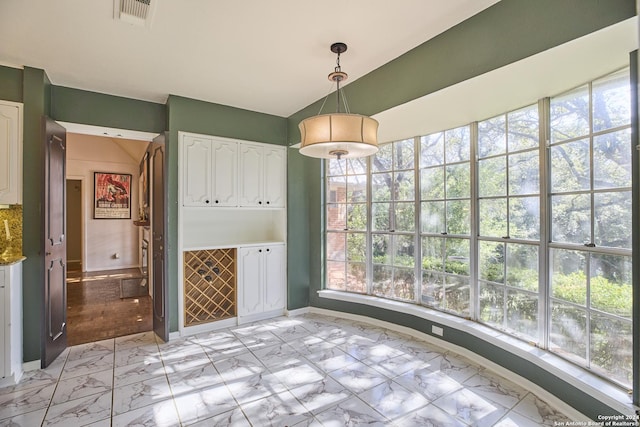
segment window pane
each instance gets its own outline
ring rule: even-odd
[[[446,209],[447,233],[451,234],[466,235],[470,235],[470,201],[467,200],[446,201]]]
[[[591,276],[590,283],[591,306],[596,309],[619,316],[627,318],[631,321],[632,313],[632,266],[631,257],[599,254],[592,254],[590,261],[590,272]]]
[[[589,97],[588,86],[585,85],[561,96],[551,98],[550,105],[551,131],[551,143],[559,141],[583,136],[589,134]]]
[[[362,263],[347,263],[347,280],[346,291],[353,292],[362,293],[366,293],[366,264]]]
[[[440,233],[445,232],[445,202],[423,202],[421,211],[421,229],[423,233]]]
[[[631,186],[631,159],[632,155],[631,142],[631,133],[630,129],[620,131],[606,134],[594,137],[594,189],[602,189]]]
[[[366,174],[367,172],[366,158],[353,158],[346,160],[347,164],[347,168],[348,174],[352,175],[359,174]]]
[[[366,258],[366,235],[363,233],[347,233],[347,257],[348,261],[353,262],[365,262]]]
[[[447,198],[466,198],[470,197],[470,167],[469,163],[462,163],[464,164],[451,165],[446,167],[446,194]]]
[[[367,175],[353,175],[347,177],[347,195],[346,197],[348,202],[366,202]]]
[[[506,171],[506,157],[499,157],[485,160],[481,160],[478,162],[479,174],[479,183],[478,181],[479,194],[481,197],[492,196],[501,196],[506,195],[507,188],[506,183],[507,176]]]
[[[328,165],[327,172],[328,176],[335,176],[346,175],[346,159],[336,160],[338,159],[327,159]]]
[[[366,204],[360,203],[356,204],[347,204],[347,226],[348,230],[366,231]]]
[[[586,254],[582,252],[556,249],[552,249],[550,258],[551,278],[551,296],[555,298],[562,299],[577,304],[586,305],[586,292],[587,288],[586,265]]]
[[[614,319],[595,313],[591,315],[591,362],[592,364],[605,370],[607,375],[628,386],[632,385],[633,365],[633,359],[632,350],[633,346],[632,329],[632,322]]]
[[[392,173],[382,173],[378,174],[372,174],[372,199],[374,202],[379,201],[390,201],[392,196],[391,190],[392,188]]]
[[[551,192],[555,193],[577,191],[590,189],[589,143],[586,139],[558,145],[551,147]]]
[[[593,97],[593,111],[594,131],[599,131],[614,128],[618,126],[629,124],[631,116],[631,96],[629,75],[627,70],[611,75],[593,83],[592,89]]]
[[[499,237],[507,236],[508,232],[507,227],[507,200],[503,198],[499,199],[487,199],[479,201],[480,221],[479,227],[480,235],[484,236]]]
[[[415,231],[415,204],[412,202],[400,202],[395,204],[395,230],[405,232],[411,232]]]
[[[538,292],[539,284],[539,279],[538,274],[539,270],[538,257],[538,247],[533,245],[507,244],[507,285],[527,290],[533,292]]]
[[[327,233],[327,259],[333,261],[345,261],[346,235],[345,233]]]
[[[479,242],[479,267],[480,279],[500,283],[504,283],[504,250],[505,252],[504,244],[492,242]]]
[[[372,203],[372,217],[373,221],[372,228],[373,231],[386,231],[390,230],[390,226],[391,204],[387,203]]]
[[[551,307],[550,348],[582,364],[586,364],[586,349],[588,337],[586,331],[586,319],[587,315],[585,310],[569,305],[552,302]]]
[[[393,297],[396,299],[407,300],[411,301],[415,299],[415,274],[413,269],[405,268],[394,268],[394,281]]]
[[[415,247],[414,242],[414,238],[412,235],[408,236],[402,235],[394,235],[394,256],[393,265],[397,266],[408,267],[413,268],[415,264],[414,251]]]
[[[384,144],[379,146],[379,150],[376,154],[372,156],[372,168],[373,172],[380,172],[391,171],[393,163],[392,160],[392,144]]]
[[[393,295],[392,281],[393,273],[393,268],[389,266],[377,265],[373,264],[373,278],[372,293],[375,295],[385,297],[392,297]]]
[[[391,253],[390,236],[386,235],[374,234],[372,237],[372,241],[373,245],[372,250],[373,264],[382,264],[391,265]]]
[[[394,181],[394,192],[393,196],[394,200],[415,200],[415,188],[414,171],[397,172],[393,175]]]
[[[327,288],[335,290],[346,290],[346,278],[345,263],[343,262],[327,261]]]
[[[631,191],[627,192],[596,193],[594,196],[594,218],[595,222],[594,237],[594,241],[597,246],[613,247],[631,249],[632,223]]]
[[[515,331],[528,337],[531,337],[534,341],[538,341],[538,296],[527,293],[510,290],[507,293],[507,300],[506,304],[507,312],[507,316],[506,327],[511,330]]]
[[[444,164],[444,131],[429,135],[420,137],[420,150],[421,148],[420,166],[423,167],[439,165]]]
[[[414,140],[412,139],[401,141],[395,142],[393,143],[394,169],[397,170],[405,170],[414,168]]]
[[[540,200],[538,196],[532,197],[511,198],[509,206],[509,236],[512,238],[530,240],[539,240],[540,222],[540,208],[539,204]]]
[[[447,238],[445,241],[446,249],[445,272],[459,275],[468,276],[470,272],[469,266],[470,252],[469,240],[465,239]]]
[[[422,275],[422,288],[421,303],[436,308],[443,309],[444,295],[444,275],[430,271],[423,270]]]
[[[498,326],[503,326],[504,316],[504,287],[502,286],[486,283],[480,283],[480,310],[479,317],[481,321]]]
[[[493,155],[501,154],[506,152],[505,116],[500,116],[487,120],[478,123],[478,151],[479,157],[485,157]]]
[[[435,167],[433,168],[423,169],[420,171],[421,175],[421,199],[423,200],[444,199],[444,167]]]
[[[451,163],[470,160],[470,128],[467,126],[462,127],[446,131],[445,134],[446,159],[447,163]]]
[[[536,104],[531,106],[508,114],[508,148],[510,152],[536,147],[538,146],[539,134],[539,127],[538,108]]]
[[[470,295],[469,280],[467,277],[455,276],[445,276],[445,309],[463,316],[469,315],[469,307]]]
[[[539,171],[538,150],[509,155],[509,195],[530,195],[539,193]]]
[[[432,237],[422,237],[422,269],[426,270],[442,272],[444,269],[444,238]]]
[[[576,194],[578,195],[552,196],[552,241],[582,244],[591,242],[591,198],[589,194]]]
[[[328,230],[338,230],[343,231],[346,227],[347,209],[345,204],[327,204],[327,226]]]
[[[336,203],[345,203],[346,201],[347,193],[346,176],[337,176],[335,177],[329,177],[327,180],[327,196],[329,197],[329,201]],[[331,195],[332,192],[335,195]]]

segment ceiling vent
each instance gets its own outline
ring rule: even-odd
[[[155,11],[157,0],[114,0],[114,18],[132,25],[140,26],[149,28]]]

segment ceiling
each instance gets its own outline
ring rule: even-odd
[[[497,2],[492,0],[352,0],[336,3],[305,0],[188,0],[152,0],[156,5],[150,28],[131,25],[114,19],[114,0],[1,0],[0,9],[0,64],[45,69],[52,84],[161,103],[171,94],[287,117],[326,95],[332,89],[327,77],[335,65],[335,56],[328,48],[334,41],[347,42],[349,49],[341,58],[341,65],[352,81],[377,68],[427,40]]]

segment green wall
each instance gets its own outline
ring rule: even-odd
[[[169,229],[168,250],[169,311],[170,331],[178,331],[178,255],[177,245],[178,187],[178,131],[198,133],[281,145],[286,145],[287,120],[282,117],[254,112],[247,110],[170,95],[167,104],[169,138],[167,150],[168,154],[168,180],[170,184],[168,199],[168,219]]]
[[[22,102],[23,98],[23,70],[4,66],[0,66],[0,99],[15,102]]]
[[[54,101],[51,106],[51,116],[56,120],[65,122],[101,126],[113,128],[158,133],[163,132],[166,127],[166,113],[165,105],[149,102],[58,86],[53,86],[51,94]]]

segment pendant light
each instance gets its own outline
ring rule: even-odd
[[[312,157],[331,159],[353,158],[370,156],[378,151],[377,136],[378,122],[367,116],[356,114],[351,114],[340,84],[347,79],[348,75],[340,69],[340,54],[347,50],[347,44],[338,42],[331,45],[331,51],[337,54],[337,64],[333,72],[328,75],[329,80],[336,83],[337,106],[336,113],[326,114],[320,114],[329,95],[325,98],[318,115],[302,120],[299,125],[301,140],[300,154]],[[345,113],[340,112],[341,97],[345,108]]]

